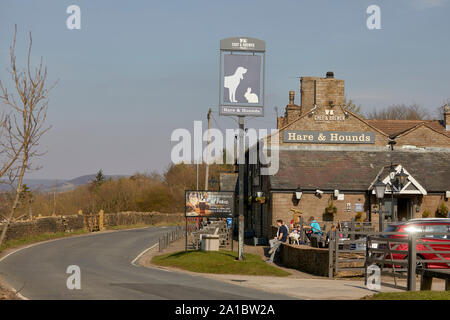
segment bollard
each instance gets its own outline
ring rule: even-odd
[[[99,231],[103,231],[104,229],[104,211],[102,210],[99,211],[99,216],[98,225]]]

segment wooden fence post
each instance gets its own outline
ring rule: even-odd
[[[408,281],[407,286],[407,290],[410,291],[415,291],[416,289],[416,236],[413,232],[409,235],[408,250],[408,274],[407,279]]]
[[[335,256],[334,269],[335,274],[337,274],[339,272],[338,269],[338,259],[339,241],[339,235],[336,228],[334,235],[334,247],[335,247],[334,251]]]
[[[333,267],[334,261],[334,254],[333,256],[334,242],[337,240],[335,239],[333,240],[329,240],[329,257],[328,255],[329,263],[328,274],[329,278],[333,278],[334,276],[334,265]]]
[[[366,238],[366,247],[365,258],[364,269],[365,269],[364,273],[365,281],[364,279],[364,283],[367,287],[367,272],[368,266],[369,254],[370,246],[369,248],[370,242],[369,240],[370,236],[371,235],[367,235]]]
[[[104,212],[105,211],[101,210],[99,212],[99,219],[98,223],[99,231],[103,231],[104,227]]]

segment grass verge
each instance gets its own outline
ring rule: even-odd
[[[38,242],[55,239],[67,237],[74,235],[78,235],[87,233],[89,232],[83,229],[81,230],[77,230],[69,233],[67,232],[45,233],[40,234],[19,239],[8,240],[3,243],[0,248],[0,252],[6,249],[22,246]]]
[[[196,251],[183,251],[156,256],[152,258],[152,263],[163,266],[173,267],[195,272],[203,273],[226,274],[254,275],[269,276],[279,276],[281,277],[290,275],[290,273],[264,262],[260,256],[255,254],[245,254],[245,261],[236,261],[237,252],[225,251],[221,251],[216,252]]]
[[[411,291],[409,292],[387,292],[374,294],[373,296],[366,297],[363,299],[370,300],[450,300],[450,291]]]

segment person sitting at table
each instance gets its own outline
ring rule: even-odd
[[[313,216],[312,216],[309,218],[310,224],[308,227],[307,225],[303,226],[304,229],[309,240],[311,240],[311,237],[313,234],[322,235],[322,232],[319,223],[315,220]]]
[[[281,219],[278,219],[276,222],[278,226],[277,236],[270,240],[269,241],[270,249],[268,253],[270,254],[270,258],[265,262],[272,263],[273,263],[275,255],[279,250],[281,246],[281,244],[286,242],[288,237],[288,229]]]
[[[336,225],[333,224],[331,227],[331,228],[327,233],[326,239],[326,243],[328,244],[330,240],[334,240],[335,238],[335,234],[337,234],[338,238],[343,238],[343,237],[342,233],[340,233]]]

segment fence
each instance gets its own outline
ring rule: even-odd
[[[422,278],[425,271],[429,270],[430,263],[435,267],[446,268],[446,271],[437,269],[433,272],[435,276],[439,276],[440,272],[444,278],[450,265],[450,252],[449,248],[450,244],[450,232],[443,233],[431,232],[415,232],[411,233],[397,232],[385,232],[373,235],[369,235],[366,240],[365,269],[365,282],[367,285],[368,267],[372,265],[377,265],[380,269],[380,275],[393,277],[394,281],[394,287],[413,291],[416,290],[416,275],[422,272]],[[407,279],[406,287],[398,285],[398,279]],[[390,285],[381,281],[382,285]]]
[[[226,221],[217,220],[219,221],[215,221],[201,222],[198,226],[198,228],[191,229],[191,232],[188,232],[189,238],[186,242],[186,250],[189,249],[198,250],[201,245],[202,235],[209,234],[214,234],[219,236],[219,244],[222,248],[226,247],[232,243],[231,238],[232,240],[231,228],[228,228]]]
[[[178,226],[175,230],[168,232],[161,237],[159,239],[159,250],[160,252],[169,247],[170,244],[184,237],[185,231],[185,227]]]
[[[229,229],[225,221],[215,221],[206,223],[196,218],[191,218],[187,220],[186,226],[180,227],[182,226],[176,227],[176,229],[165,234],[159,238],[159,250],[160,252],[169,247],[171,243],[185,237],[186,249],[190,248],[196,250],[200,249],[201,237],[202,234],[211,234],[215,233],[217,228],[217,235],[219,236],[220,246],[223,247],[229,245],[231,237]]]
[[[329,277],[332,278],[340,272],[344,272],[361,273],[365,271],[364,267],[365,263],[365,249],[366,237],[369,233],[349,231],[344,235],[346,238],[340,238],[339,234],[335,232],[328,244],[329,256]]]
[[[369,222],[361,222],[349,221],[349,222],[340,222],[341,229],[340,231],[336,230],[330,234],[330,238],[327,244],[325,239],[322,239],[323,243],[328,246],[329,254],[329,277],[331,278],[340,272],[349,272],[353,274],[362,274],[365,270],[366,255],[367,237],[380,233],[374,231],[374,226]],[[387,232],[382,234],[388,234]]]

